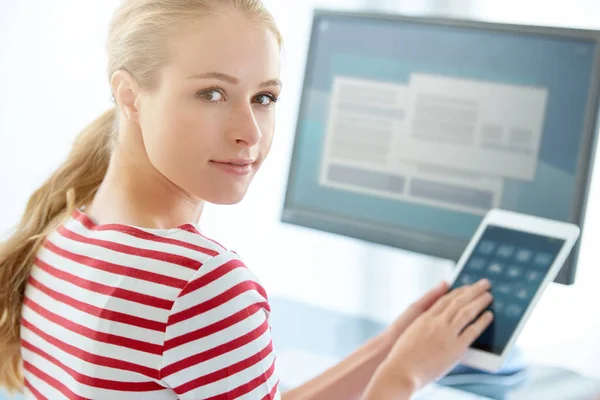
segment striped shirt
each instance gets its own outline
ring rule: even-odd
[[[123,225],[96,225],[83,212],[76,210],[70,218],[48,237],[35,262],[26,289],[22,313],[21,340],[26,398],[47,399],[238,399],[280,399],[268,318],[270,309],[265,291],[235,253],[202,235],[194,225],[188,224],[169,230],[144,229]]]

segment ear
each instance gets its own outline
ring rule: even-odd
[[[114,98],[122,116],[133,122],[139,122],[139,114],[137,98],[139,94],[139,89],[135,80],[131,74],[124,70],[119,70],[114,72],[111,78],[111,86]]]

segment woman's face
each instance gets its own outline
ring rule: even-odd
[[[280,49],[275,35],[237,12],[229,11],[214,17],[207,17],[185,29],[170,41],[170,62],[161,72],[156,90],[144,92],[139,100],[139,118],[145,149],[154,168],[181,189],[203,200],[218,204],[232,204],[242,200],[254,176],[262,164],[270,149],[273,137],[275,120],[275,102],[280,92]]]

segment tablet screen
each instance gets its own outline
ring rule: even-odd
[[[488,226],[453,285],[452,289],[475,282],[485,277],[491,281],[494,300],[490,307],[495,317],[492,323],[470,347],[501,355],[511,336],[564,244],[565,240],[494,226]]]

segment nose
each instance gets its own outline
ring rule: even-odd
[[[249,147],[256,145],[260,140],[262,136],[261,131],[256,119],[251,104],[240,106],[235,109],[234,114],[231,120],[230,131],[230,139],[237,145],[243,145]]]

